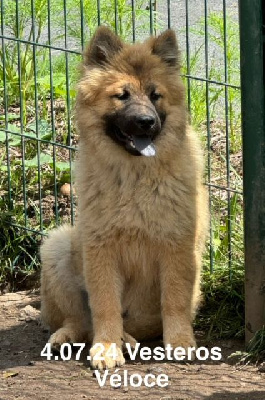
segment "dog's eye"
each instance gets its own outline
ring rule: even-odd
[[[151,102],[152,101],[156,101],[162,97],[163,96],[159,93],[155,91],[152,91],[150,95]]]
[[[114,97],[115,97],[120,100],[122,101],[125,100],[129,99],[130,95],[129,91],[128,90],[124,90],[123,93],[114,95]]]

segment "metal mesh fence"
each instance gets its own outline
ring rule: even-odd
[[[151,34],[157,34],[169,27],[176,30],[182,52],[182,73],[187,89],[187,105],[192,123],[200,136],[205,149],[207,169],[205,175],[205,182],[209,189],[211,216],[209,250],[205,257],[205,267],[212,271],[217,268],[229,268],[230,273],[243,265],[242,165],[240,118],[240,85],[239,34],[237,0],[228,1],[182,0],[80,0],[1,0],[0,61],[0,157],[1,161],[0,184],[0,224],[3,229],[6,224],[12,226],[13,240],[20,236],[38,238],[54,226],[66,222],[74,223],[75,213],[75,196],[73,182],[73,165],[78,137],[74,124],[75,84],[78,78],[78,66],[84,46],[100,23],[107,25],[128,41],[142,40]],[[30,259],[34,259],[33,249],[22,247]],[[16,268],[18,256],[13,256],[11,268]]]

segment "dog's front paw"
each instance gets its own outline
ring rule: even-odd
[[[65,343],[69,343],[73,342],[71,333],[72,332],[65,328],[61,328],[51,335],[48,342],[51,344],[51,348],[54,350],[59,351],[62,344]]]
[[[122,366],[125,362],[125,360],[122,351],[119,346],[114,343],[108,343],[98,343],[94,344],[90,351],[90,356],[91,358],[90,363],[92,368],[101,370],[114,368],[117,366]]]
[[[193,361],[195,360],[196,348],[197,348],[195,339],[193,335],[191,336],[183,334],[180,334],[172,340],[170,341],[165,341],[165,348],[168,349],[165,354],[170,354],[169,360],[178,361]]]

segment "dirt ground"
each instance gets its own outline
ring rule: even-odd
[[[243,343],[234,341],[225,341],[207,344],[208,347],[219,346],[222,350],[222,358],[220,362],[213,361],[188,363],[152,362],[129,361],[120,371],[121,375],[127,370],[129,375],[138,373],[143,377],[150,372],[155,375],[166,374],[169,378],[169,386],[162,388],[157,386],[150,388],[143,386],[139,388],[127,387],[112,388],[108,382],[102,389],[98,383],[94,372],[89,369],[88,360],[75,361],[75,354],[70,361],[49,361],[39,355],[48,338],[48,333],[41,325],[39,321],[40,298],[38,292],[18,292],[3,294],[0,298],[0,400],[27,399],[45,400],[100,399],[125,400],[136,399],[191,400],[203,399],[208,400],[243,399],[250,400],[265,400],[265,366],[238,366],[229,364],[227,358],[232,353],[243,348]],[[199,344],[206,346],[205,342],[199,338]],[[88,348],[81,353],[88,355]]]

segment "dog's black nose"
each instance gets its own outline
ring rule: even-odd
[[[142,130],[147,131],[151,129],[152,129],[155,124],[155,119],[153,116],[147,115],[140,115],[136,117],[136,122],[137,124]]]

